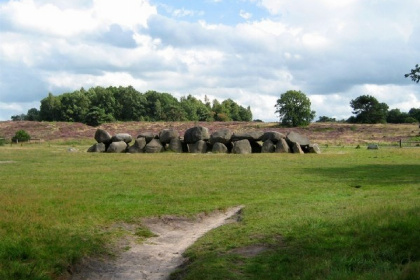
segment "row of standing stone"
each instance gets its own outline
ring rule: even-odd
[[[274,131],[265,132],[259,131],[254,131],[233,133],[230,129],[220,129],[210,134],[208,128],[201,126],[195,126],[185,131],[183,139],[176,129],[164,129],[157,135],[153,133],[149,132],[139,134],[130,147],[130,143],[134,140],[131,135],[126,133],[121,133],[111,136],[107,131],[100,129],[97,130],[94,137],[97,143],[88,149],[88,152],[129,153],[157,153],[165,151],[170,151],[178,153],[204,153],[208,152],[219,153],[250,154],[248,153],[320,153],[320,147],[316,144],[311,144],[307,137],[295,132],[290,132],[286,135],[282,133]]]

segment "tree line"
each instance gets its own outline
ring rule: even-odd
[[[385,123],[413,123],[420,122],[420,108],[411,108],[408,113],[399,111],[401,109],[394,109],[388,110],[389,106],[385,103],[379,102],[375,97],[368,95],[362,95],[350,101],[350,105],[353,110],[352,113],[355,114],[346,120],[340,120],[338,121],[334,118],[324,116],[320,116],[318,122],[340,122],[368,124]],[[276,111],[282,125],[292,127],[301,126],[305,126],[314,120],[316,113],[311,110],[311,103],[308,97],[301,91],[290,90],[282,94],[275,105]]]
[[[82,88],[73,92],[66,93],[56,96],[50,93],[41,102],[40,109],[33,108],[28,110],[27,114],[12,116],[12,120],[47,121],[79,122],[94,126],[107,122],[120,121],[237,121],[252,121],[252,113],[249,106],[246,108],[239,105],[231,99],[220,102],[216,99],[211,102],[206,96],[204,102],[190,95],[183,97],[179,100],[170,94],[153,91],[148,91],[144,93],[140,93],[131,86],[125,87],[111,87],[105,88],[97,86],[86,90]]]

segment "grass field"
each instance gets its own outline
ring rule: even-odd
[[[116,241],[125,231],[113,225],[123,222],[135,224],[142,233],[141,217],[165,215],[192,215],[244,204],[240,222],[226,225],[209,233],[186,252],[190,262],[172,276],[176,279],[419,279],[420,271],[420,148],[384,148],[377,150],[346,148],[325,148],[322,155],[270,154],[236,155],[148,154],[91,154],[84,151],[89,147],[82,142],[66,143],[49,143],[0,147],[0,279],[66,279],[68,268],[85,257],[112,253],[106,245]],[[80,151],[70,154],[67,143]],[[260,248],[260,254],[248,254],[253,248]]]

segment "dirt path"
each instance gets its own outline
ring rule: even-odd
[[[209,231],[226,223],[232,217],[241,211],[242,207],[238,206],[227,210],[224,212],[215,212],[208,215],[201,215],[192,220],[184,218],[166,217],[159,219],[146,219],[143,224],[158,236],[150,238],[141,244],[139,244],[134,241],[130,242],[130,249],[124,252],[115,260],[103,261],[91,261],[87,264],[78,272],[72,275],[72,280],[112,280],[116,279],[127,280],[159,280],[168,279],[168,275],[184,262],[183,252],[199,238]]]

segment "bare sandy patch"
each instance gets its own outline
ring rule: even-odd
[[[10,164],[15,163],[15,161],[0,161],[0,164]]]
[[[156,236],[149,238],[140,244],[133,239],[129,241],[129,249],[123,252],[116,258],[112,260],[90,260],[84,263],[81,267],[77,268],[70,279],[77,280],[108,280],[113,279],[136,280],[159,280],[168,279],[169,275],[186,260],[182,255],[184,251],[207,232],[224,224],[229,222],[234,215],[239,213],[243,207],[239,206],[227,210],[223,212],[219,211],[208,214],[202,214],[193,219],[165,216],[167,217],[144,219],[143,224],[151,230]]]

